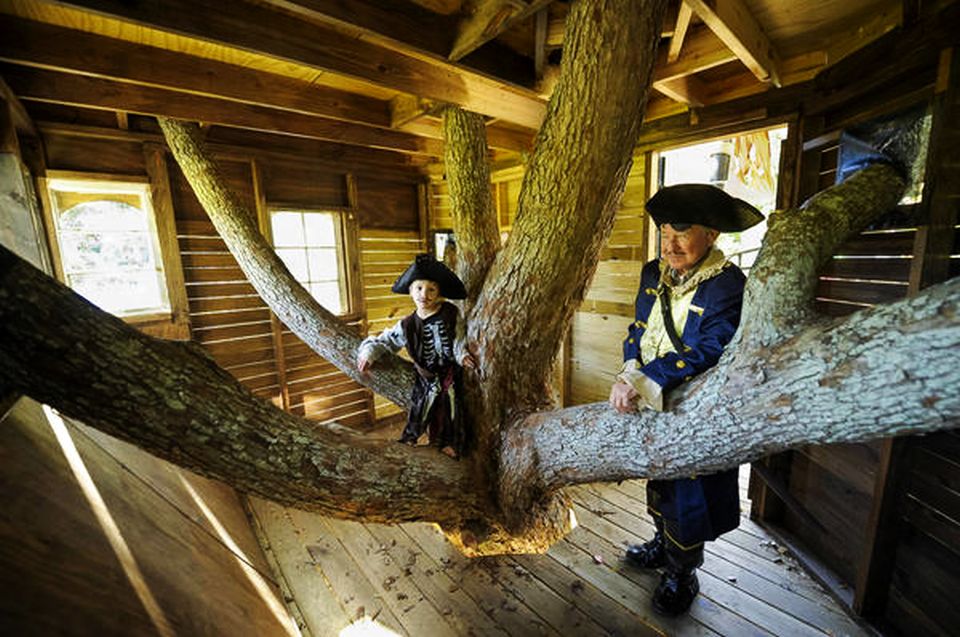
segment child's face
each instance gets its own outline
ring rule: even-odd
[[[439,287],[435,282],[428,280],[416,280],[410,285],[409,292],[418,310],[425,312],[433,312],[439,307],[441,298],[439,291]]]

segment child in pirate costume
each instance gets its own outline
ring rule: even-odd
[[[412,391],[412,404],[400,442],[415,445],[423,433],[427,431],[430,444],[439,447],[444,454],[456,459],[464,452],[466,437],[463,424],[461,395],[462,367],[474,368],[474,360],[465,349],[463,338],[458,338],[459,308],[443,299],[464,299],[467,293],[462,282],[451,270],[428,254],[421,254],[393,284],[392,292],[402,294],[409,294],[414,302],[416,310],[379,335],[365,338],[358,351],[358,370],[368,372],[375,361],[386,352],[394,353],[405,347],[414,363],[417,373]]]
[[[663,188],[645,206],[661,231],[661,258],[647,263],[642,271],[636,303],[636,314],[624,343],[624,363],[611,390],[610,404],[622,414],[642,407],[663,411],[664,393],[715,365],[739,325],[745,275],[713,245],[719,232],[743,231],[764,219],[757,209],[711,185],[687,184]],[[647,485],[647,509],[655,521],[656,532],[653,540],[627,549],[626,561],[641,568],[661,568],[665,569],[651,601],[656,610],[669,616],[686,612],[699,590],[695,569],[703,562],[703,543],[739,526],[739,498],[736,468],[718,473],[674,480],[650,480]]]

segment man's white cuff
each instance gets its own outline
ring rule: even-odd
[[[628,384],[634,388],[638,395],[638,405],[659,411],[663,411],[663,392],[662,387],[641,371],[638,360],[632,359],[624,362],[620,372],[617,376],[617,380]]]

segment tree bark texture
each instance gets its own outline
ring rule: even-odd
[[[769,215],[767,234],[755,267],[751,271],[744,293],[744,302],[751,310],[744,315],[740,332],[744,347],[749,349],[766,346],[785,339],[814,318],[814,295],[818,281],[817,274],[841,244],[864,228],[881,211],[893,210],[902,195],[905,185],[899,173],[887,164],[876,164],[856,173],[843,184],[843,188],[829,188],[817,194],[796,210]],[[730,347],[731,354],[737,350]]]
[[[508,240],[494,262],[467,328],[488,377],[483,387],[492,411],[484,417],[489,422],[508,422],[512,415],[552,405],[548,383],[558,346],[596,268],[600,248],[609,235],[627,176],[647,96],[665,1],[599,0],[573,3],[568,20],[560,78],[551,100],[521,187],[518,214]]]
[[[482,116],[450,105],[443,112],[444,156],[446,178],[450,192],[457,246],[457,270],[467,289],[468,295],[465,312],[469,312],[483,285],[487,273],[500,247],[499,231],[491,192],[490,171],[488,162],[485,124]]]
[[[169,147],[202,206],[250,282],[271,309],[286,326],[314,351],[331,362],[347,375],[405,408],[409,406],[409,389],[413,383],[413,366],[396,356],[379,361],[376,375],[363,375],[357,370],[355,353],[361,340],[348,326],[319,304],[295,279],[260,232],[256,222],[257,215],[227,188],[217,165],[205,150],[197,125],[165,118],[158,118]]]
[[[228,373],[220,368],[196,344],[154,339],[101,310],[0,245],[0,389],[24,393],[94,427],[125,440],[181,466],[224,481],[241,490],[293,506],[340,517],[394,522],[430,518],[450,526],[459,524],[463,517],[477,516],[480,505],[464,465],[439,457],[435,452],[373,441],[344,427],[320,425],[288,414],[250,393]]]

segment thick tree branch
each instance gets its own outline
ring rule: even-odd
[[[377,374],[365,375],[357,370],[355,353],[361,339],[336,316],[321,306],[293,277],[260,232],[256,222],[257,216],[227,188],[217,165],[204,148],[199,129],[195,124],[164,118],[158,118],[170,149],[201,204],[249,281],[283,323],[306,344],[353,379],[406,408],[409,402],[409,388],[413,382],[412,365],[395,356],[388,356],[378,361]]]
[[[519,212],[506,245],[498,254],[477,304],[469,335],[478,342],[480,355],[495,377],[485,390],[497,395],[505,410],[549,404],[547,384],[558,341],[567,328],[596,267],[600,247],[609,235],[625,182],[648,90],[665,3],[661,0],[640,3],[633,0],[586,0],[572,4],[559,83],[551,98],[521,190]]]
[[[960,342],[960,279],[954,279],[907,300],[858,312],[844,319],[808,327],[788,341],[721,364],[689,384],[683,394],[672,398],[673,411],[620,415],[602,403],[534,414],[506,434],[503,463],[513,469],[501,484],[506,496],[523,502],[570,484],[641,477],[672,478],[721,470],[799,445],[856,442],[882,437],[931,431],[960,425],[960,365],[956,365]]]
[[[429,518],[452,526],[479,515],[480,506],[465,465],[450,461],[431,451],[372,440],[341,426],[320,426],[282,411],[254,396],[194,345],[156,339],[145,335],[98,308],[0,246],[0,386],[6,391],[19,391],[89,425],[130,442],[158,456],[251,493],[285,504],[340,517],[391,522]]]
[[[740,331],[740,351],[771,345],[797,332],[814,317],[813,304],[818,272],[842,243],[860,231],[872,220],[894,208],[903,194],[905,183],[897,171],[889,165],[878,163],[856,173],[844,182],[821,192],[810,199],[799,209],[771,215],[763,247],[745,288],[743,318]]]
[[[468,291],[467,310],[473,305],[483,285],[487,273],[500,247],[498,228],[490,187],[491,183],[487,154],[486,129],[482,116],[451,105],[444,110],[443,116],[445,172],[450,191],[457,248],[457,270]]]

